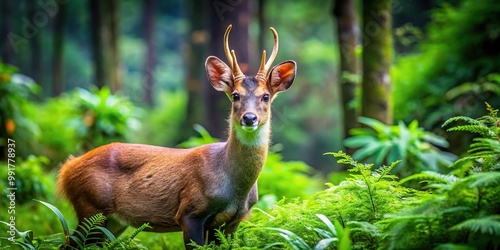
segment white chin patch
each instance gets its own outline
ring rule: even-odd
[[[247,132],[252,132],[256,130],[257,130],[258,126],[256,125],[254,126],[242,126],[242,129]]]

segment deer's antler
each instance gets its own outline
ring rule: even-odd
[[[266,81],[266,77],[267,73],[275,59],[277,55],[279,46],[279,40],[278,35],[275,29],[271,27],[270,30],[272,31],[274,38],[274,43],[273,50],[268,61],[266,62],[266,52],[267,51],[263,50],[262,55],[261,62],[258,73],[257,72],[256,78],[260,78],[261,80]]]
[[[232,25],[229,25],[224,35],[224,51],[230,67],[232,68],[234,78],[236,79],[244,77],[244,76],[237,62],[237,60],[234,51],[229,49],[228,39],[230,31],[231,31]]]

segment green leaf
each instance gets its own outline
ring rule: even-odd
[[[280,232],[279,233],[279,235],[283,237],[290,245],[294,250],[312,250],[303,239],[298,236],[294,233],[290,231],[285,229],[277,228],[266,227],[262,229]]]
[[[473,232],[484,234],[489,234],[497,236],[500,236],[500,215],[492,215],[484,217],[471,219],[466,220],[452,227],[451,230],[469,230]]]
[[[375,155],[377,151],[381,151],[381,145],[376,143],[368,143],[363,147],[359,149],[353,154],[353,158],[359,160],[367,158],[367,157]]]
[[[325,224],[332,234],[332,235],[337,236],[337,231],[335,227],[332,223],[325,215],[321,214],[316,214],[317,217]]]
[[[449,147],[449,144],[447,140],[442,137],[429,132],[424,132],[422,139],[432,144],[440,147],[447,148]]]
[[[348,228],[344,228],[343,231],[342,236],[340,239],[339,243],[337,247],[338,250],[351,250],[352,248],[350,236],[350,229]]]
[[[370,127],[376,131],[380,133],[389,134],[389,129],[387,125],[375,119],[370,118],[366,117],[359,117],[358,120],[361,123],[366,125]]]
[[[331,243],[336,242],[339,240],[336,238],[327,238],[329,239],[323,239],[321,240],[314,246],[313,250],[320,250],[327,249]]]
[[[450,184],[450,185],[455,183],[458,181],[458,177],[457,177],[453,175],[448,175],[439,173],[432,171],[423,171],[423,172],[416,174],[411,175],[405,178],[400,181],[401,184],[407,182],[411,180],[421,180],[432,183],[441,183]]]
[[[52,204],[39,200],[33,199],[36,201],[46,206],[54,212],[58,218],[62,226],[64,235],[68,238],[70,234],[69,233],[69,228],[66,221],[64,216],[57,207],[53,206]]]
[[[344,145],[350,148],[356,148],[361,147],[367,144],[377,142],[376,138],[375,138],[371,136],[367,136],[359,135],[360,136],[356,136],[350,137],[344,140]]]
[[[469,185],[473,188],[483,187],[490,186],[498,186],[500,183],[500,172],[487,172],[483,173],[479,173],[472,175],[466,178],[473,180]]]

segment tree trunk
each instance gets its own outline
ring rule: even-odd
[[[107,3],[107,8],[108,12],[101,13],[105,16],[108,16],[107,21],[109,22],[106,25],[108,29],[109,35],[108,45],[109,49],[109,59],[110,65],[109,69],[110,79],[110,88],[113,93],[122,90],[122,82],[120,61],[119,44],[118,45],[119,37],[119,9],[118,0],[108,0],[102,2]]]
[[[340,68],[339,73],[343,114],[344,138],[349,137],[349,131],[357,126],[357,118],[356,109],[352,102],[354,101],[355,97],[356,84],[355,80],[358,73],[358,59],[356,56],[355,50],[359,40],[359,31],[356,20],[355,0],[334,0],[333,11],[333,15],[337,22],[337,32],[340,61]]]
[[[392,56],[392,37],[391,30],[392,26],[391,7],[391,0],[382,0],[378,1],[364,0],[363,3],[363,57],[362,104],[361,115],[367,117],[376,119],[387,124],[392,124],[392,112],[391,89],[390,68]]]
[[[29,42],[31,50],[31,76],[34,80],[37,83],[41,86],[44,86],[42,76],[42,60],[41,37],[40,33],[44,30],[39,28],[37,34],[32,37]],[[34,17],[38,10],[38,6],[37,2],[33,2],[29,1],[31,2],[27,2],[28,6],[28,17]]]
[[[12,5],[12,0],[3,0],[1,4],[1,12],[0,16],[2,25],[0,33],[1,41],[2,42],[1,47],[1,57],[0,61],[7,64],[12,63],[12,48],[9,42],[8,35],[11,31],[12,27],[12,21],[11,14],[13,10]]]
[[[93,50],[95,77],[95,83],[98,88],[108,85],[113,93],[121,90],[122,86],[121,81],[120,60],[118,43],[119,35],[119,9],[117,0],[100,1],[98,0],[90,0],[89,5],[91,20],[91,35]]]
[[[107,63],[105,59],[105,53],[104,42],[106,34],[104,32],[102,16],[101,12],[103,11],[101,6],[103,1],[97,0],[89,0],[90,21],[91,37],[91,42],[93,50],[94,73],[95,75],[95,84],[98,88],[102,88],[109,82],[109,78],[106,73]]]
[[[156,9],[156,0],[144,0],[143,3],[143,26],[144,38],[146,46],[146,54],[144,62],[143,74],[144,84],[143,82],[144,96],[144,101],[148,106],[152,107],[154,102],[153,97],[154,79],[154,75],[156,64],[155,53],[153,41],[154,41],[153,36],[154,36]]]
[[[257,73],[257,68],[253,72],[249,72],[249,34],[248,30],[249,22],[249,0],[231,1],[224,1],[212,1],[208,9],[208,13],[210,38],[208,54],[217,56],[228,64],[223,50],[223,36],[225,31],[229,24],[233,25],[229,40],[230,49],[235,51],[240,68],[245,75]],[[230,110],[230,102],[225,94],[215,91],[206,79],[204,86],[205,97],[204,98],[206,111],[205,112],[204,124],[208,131],[216,138],[225,138],[227,129],[227,117]]]
[[[66,9],[67,9],[66,5],[59,5],[59,10],[55,17],[54,28],[54,47],[53,70],[53,81],[52,96],[58,96],[63,92],[64,86],[63,51],[64,53],[64,28],[66,20]]]
[[[206,74],[204,69],[204,65],[206,54],[206,46],[208,42],[209,36],[206,23],[206,12],[200,12],[199,9],[207,9],[208,5],[206,1],[189,0],[188,4],[188,15],[190,22],[190,29],[187,37],[188,41],[188,46],[186,49],[187,67],[186,86],[188,93],[187,113],[185,121],[184,132],[181,139],[186,139],[193,135],[193,124],[202,123],[204,110],[202,90],[205,88],[204,84],[208,84],[206,81]]]

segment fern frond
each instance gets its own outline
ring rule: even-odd
[[[499,141],[495,139],[481,138],[475,138],[474,140],[475,142],[471,144],[471,148],[470,150],[478,151],[483,150],[493,153],[500,153],[500,141]],[[478,148],[480,149],[475,149]]]
[[[485,125],[481,122],[469,117],[463,116],[456,116],[458,117],[454,117],[450,118],[443,123],[442,127],[444,127],[453,122],[462,121],[466,122],[467,123],[480,126],[484,126]]]
[[[378,176],[377,180],[375,181],[377,182],[383,178],[392,171],[392,170],[397,164],[401,162],[401,160],[398,160],[392,163],[388,166],[383,166],[379,168],[375,171]]]
[[[138,228],[129,236],[131,238],[129,239],[134,239],[139,233],[143,231],[147,228],[150,228],[149,223],[146,223],[144,224]]]
[[[418,180],[423,181],[429,183],[443,183],[451,185],[458,181],[458,177],[457,177],[453,175],[448,175],[435,172],[431,171],[423,171],[423,172],[409,176],[401,180],[400,183],[401,184],[411,180]]]
[[[77,233],[80,237],[81,243],[82,241],[84,246],[85,246],[85,242],[89,240],[101,240],[99,227],[102,226],[106,219],[106,218],[103,214],[99,213],[94,215],[89,218],[85,218],[85,220],[79,225],[78,226],[81,230],[82,231],[76,230]],[[72,238],[76,238],[78,237],[74,237]]]
[[[497,236],[500,236],[500,215],[489,215],[491,216],[480,217],[482,218],[469,219],[462,222],[456,225],[451,228],[453,230],[470,230],[471,232],[485,234],[489,234]]]
[[[486,108],[489,113],[489,116],[492,117],[497,118],[498,110],[499,109],[495,109],[487,102],[485,102]]]
[[[117,249],[115,248],[119,245],[123,247],[126,247],[130,245],[130,244],[137,235],[144,230],[149,227],[149,223],[146,223],[136,229],[133,233],[122,238],[116,239],[116,238],[111,242],[107,248],[110,249]]]
[[[447,129],[448,132],[455,131],[464,131],[468,132],[477,133],[483,136],[488,138],[495,137],[496,135],[490,128],[483,124],[479,125],[461,125],[457,126]]]
[[[499,185],[500,183],[500,172],[484,172],[482,173],[478,173],[470,176],[465,179],[466,180],[472,180],[469,185],[473,188],[483,187],[495,185]]]

